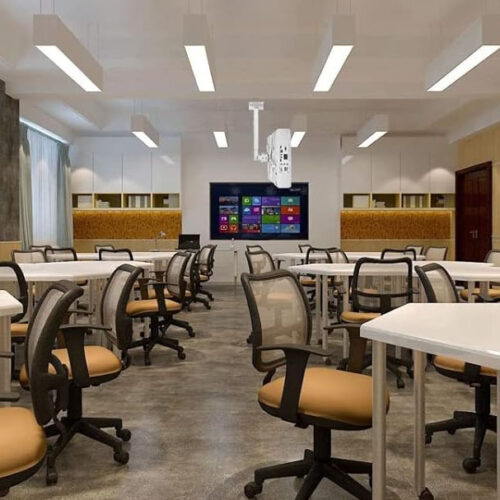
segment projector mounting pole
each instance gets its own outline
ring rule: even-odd
[[[264,102],[249,102],[249,110],[253,111],[253,160],[263,163],[267,163],[268,159],[268,155],[265,153],[259,153],[259,111],[264,109]]]

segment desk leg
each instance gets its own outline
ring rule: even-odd
[[[326,329],[328,325],[328,281],[328,276],[319,276],[316,278],[321,279],[322,295],[322,347],[325,351],[328,347],[328,333]],[[324,360],[329,359],[328,357]]]
[[[349,277],[347,276],[342,277],[343,285],[345,292],[343,296],[343,311],[348,311],[349,309],[350,292],[349,285]],[[349,336],[347,330],[343,328],[343,358],[346,359],[349,357]]]
[[[315,305],[316,309],[315,313],[315,320],[316,324],[315,326],[317,338],[317,341],[320,342],[322,338],[321,326],[322,320],[322,314],[321,307],[322,303],[321,298],[321,276],[316,276],[315,285]]]
[[[0,359],[0,392],[5,393],[11,393],[11,362],[10,358]],[[7,352],[11,352],[11,339],[10,326],[11,324],[9,316],[0,317],[0,350]]]
[[[386,392],[387,388],[386,379],[386,344],[377,341],[373,341],[372,349],[373,391],[373,467],[372,496],[373,500],[385,500],[386,496]]]
[[[414,437],[414,485],[416,494],[420,495],[425,488],[425,366],[426,354],[420,351],[414,351],[414,396],[415,414]]]
[[[471,303],[475,302],[475,298],[473,294],[474,292],[475,286],[475,282],[473,281],[468,281],[468,302]]]

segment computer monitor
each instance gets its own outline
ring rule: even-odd
[[[200,249],[200,234],[180,234],[178,240],[178,249]]]

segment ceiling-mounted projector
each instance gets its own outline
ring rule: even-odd
[[[259,153],[259,111],[264,109],[264,102],[249,102],[249,109],[253,111],[254,119],[254,160],[263,163],[267,163],[268,180],[279,188],[290,188],[292,180],[292,160],[291,133],[291,129],[276,129],[267,139],[267,153]]]

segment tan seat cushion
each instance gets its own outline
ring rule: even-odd
[[[205,282],[209,280],[209,277],[205,275],[201,274],[200,275],[200,280],[201,282]]]
[[[380,313],[361,312],[349,311],[344,311],[341,315],[341,321],[349,323],[363,323],[371,320],[376,318],[380,316]]]
[[[28,327],[28,323],[15,323],[11,324],[11,337],[16,338],[25,338],[27,333]]]
[[[47,447],[45,434],[43,428],[38,424],[34,415],[30,410],[20,407],[4,407],[0,409],[0,441],[1,445],[0,458],[0,477],[3,478],[29,469],[35,466],[42,461],[45,455]]]
[[[500,298],[500,288],[491,288],[488,290],[488,294],[489,298],[495,299]],[[464,300],[468,301],[469,295],[468,291],[469,290],[465,289],[460,291],[460,297]],[[473,293],[476,294],[480,294],[480,290],[479,288],[475,288]]]
[[[148,290],[148,298],[151,299],[155,299],[156,297],[156,293],[154,288],[152,288]],[[172,296],[166,288],[164,290],[164,294],[165,298],[172,298]],[[191,292],[188,290],[185,291],[185,296],[189,298],[190,296],[191,298]]]
[[[95,378],[116,373],[122,370],[122,366],[120,359],[110,350],[101,346],[85,346],[85,356],[90,377]],[[70,380],[72,377],[71,366],[67,349],[54,349],[52,352],[68,369]],[[28,386],[29,382],[26,371],[25,365],[23,365],[20,372],[19,379],[22,386]],[[55,368],[49,364],[49,372],[55,373]]]
[[[300,283],[304,286],[315,286],[316,284],[316,279],[309,277],[301,277],[300,279]]]
[[[459,373],[463,373],[465,368],[465,362],[462,360],[454,358],[442,356],[436,356],[434,359],[434,365],[439,368]],[[494,369],[485,366],[481,366],[480,374],[484,376],[492,377],[496,377],[497,373]]]
[[[147,300],[142,300],[132,301],[128,302],[126,309],[126,313],[131,316],[134,316],[142,314],[150,313],[158,311],[158,303],[156,299],[149,299]],[[182,309],[182,304],[172,300],[166,298],[165,304],[167,311],[178,311]]]
[[[372,377],[333,369],[318,367],[320,368],[308,368],[305,373],[298,408],[299,413],[313,417],[317,417],[362,427],[371,425],[372,419]],[[270,407],[279,408],[285,379],[281,377],[265,385],[259,390],[258,401]],[[389,393],[387,393],[387,404],[389,407]]]

